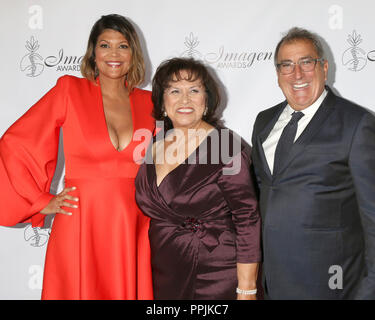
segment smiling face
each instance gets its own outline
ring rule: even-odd
[[[132,60],[132,51],[126,38],[120,32],[110,29],[105,29],[98,37],[95,49],[95,61],[99,72],[99,76],[114,79],[118,79],[125,78],[129,70]]]
[[[286,98],[290,106],[295,110],[302,110],[313,104],[323,92],[328,70],[328,62],[325,60],[322,67],[321,62],[317,62],[314,69],[308,72],[302,72],[298,64],[296,65],[293,73],[285,75],[281,74],[278,70],[278,83]],[[315,59],[320,58],[311,42],[306,40],[297,40],[285,43],[281,45],[277,59],[277,63],[288,62],[286,61],[297,63],[300,59],[309,58]]]
[[[206,94],[205,89],[200,79],[197,79],[193,81],[183,80],[188,78],[188,73],[183,70],[180,72],[181,80],[175,81],[171,81],[168,88],[165,89],[163,98],[164,102],[164,108],[173,124],[173,128],[198,128],[201,122],[206,105]]]

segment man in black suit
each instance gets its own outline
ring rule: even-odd
[[[255,121],[252,140],[253,147],[252,156],[260,192],[260,207],[263,223],[263,281],[266,297],[273,299],[375,299],[375,117],[365,109],[335,95],[326,84],[328,65],[318,36],[304,29],[292,28],[281,40],[276,48],[275,59],[279,85],[287,100],[260,113]]]

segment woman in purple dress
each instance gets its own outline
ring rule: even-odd
[[[162,121],[164,127],[159,131],[136,178],[136,199],[139,206],[145,214],[151,218],[149,233],[151,247],[154,293],[155,299],[256,299],[256,282],[260,257],[260,219],[250,166],[249,147],[240,138],[227,129],[220,127],[215,115],[220,99],[217,85],[203,64],[192,59],[175,58],[161,63],[154,77],[152,97],[154,105],[154,118]]]

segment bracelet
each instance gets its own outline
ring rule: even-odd
[[[249,295],[253,295],[257,293],[257,289],[251,290],[244,290],[237,288],[236,289],[236,293],[240,294]]]

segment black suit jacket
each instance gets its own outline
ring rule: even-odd
[[[306,128],[293,145],[286,164],[276,176],[271,175],[262,146],[287,103],[286,101],[262,112],[258,115],[254,125],[252,141],[253,147],[252,155],[254,167],[260,191],[260,208],[263,222],[263,275],[266,295],[272,299],[375,299],[375,117],[365,109],[337,96],[327,87],[328,93],[325,99]],[[329,283],[339,284],[335,279],[341,275],[336,266],[342,269],[342,289],[331,289]]]

